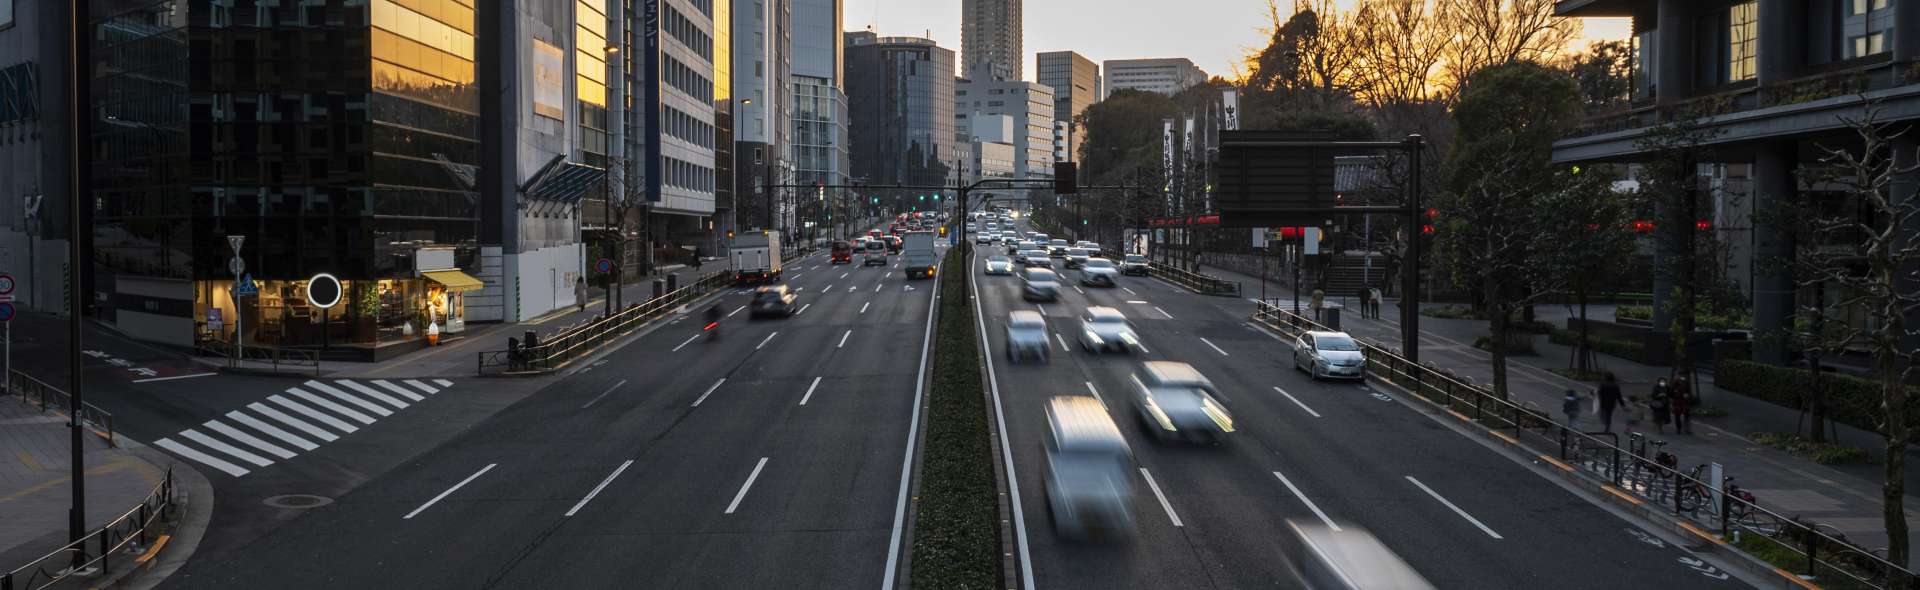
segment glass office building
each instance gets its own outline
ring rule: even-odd
[[[852,175],[873,184],[936,185],[947,184],[961,157],[955,148],[954,97],[955,84],[954,53],[929,39],[909,37],[879,37],[869,32],[853,32],[846,35],[846,91],[851,120],[862,123],[850,127]]]

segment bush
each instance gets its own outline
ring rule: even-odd
[[[1646,363],[1646,353],[1644,344],[1632,341],[1600,338],[1589,332],[1588,341],[1595,351],[1635,362]],[[1561,329],[1553,329],[1549,336],[1549,341],[1553,343],[1572,347],[1578,340],[1578,332]]]
[[[1419,315],[1443,319],[1485,319],[1484,315],[1468,306],[1454,305],[1433,307],[1422,307]]]
[[[1615,319],[1626,319],[1651,320],[1652,316],[1652,306],[1624,305],[1616,308],[1615,313]]]
[[[1825,465],[1863,463],[1871,461],[1870,455],[1864,450],[1854,447],[1832,443],[1818,443],[1784,433],[1764,432],[1756,432],[1749,435],[1755,442]]]
[[[1800,408],[1806,405],[1807,395],[1812,389],[1810,372],[1803,368],[1774,366],[1762,363],[1736,360],[1723,360],[1715,370],[1715,383],[1718,388],[1790,408]],[[1827,415],[1841,423],[1872,432],[1881,432],[1881,418],[1879,384],[1873,380],[1838,374],[1821,374],[1821,382],[1826,392]],[[1911,399],[1906,412],[1909,424],[1920,425],[1920,399]],[[1919,394],[1920,388],[1910,388]]]
[[[1704,330],[1721,331],[1736,329],[1750,329],[1752,321],[1750,315],[1743,312],[1734,312],[1730,314],[1715,314],[1703,304],[1696,308],[1695,315],[1696,328]],[[1651,321],[1653,316],[1653,308],[1649,306],[1630,305],[1617,307],[1615,311],[1615,320],[1626,319]]]
[[[926,588],[993,588],[1000,584],[998,508],[988,417],[980,368],[980,350],[973,307],[968,297],[966,261],[958,248],[949,251],[942,265],[938,319],[936,323],[933,380],[927,399],[927,419],[912,541],[911,586]]]
[[[1536,354],[1532,340],[1523,332],[1510,333],[1506,354],[1511,355],[1531,355]],[[1477,337],[1473,344],[1475,348],[1485,351],[1492,352],[1491,346],[1492,340],[1490,335],[1482,335]]]

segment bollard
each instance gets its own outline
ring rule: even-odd
[[[1321,308],[1323,313],[1322,318],[1328,330],[1337,331],[1341,330],[1340,312],[1341,308],[1340,304],[1330,303]]]
[[[665,282],[659,278],[652,281],[652,299],[656,299],[660,297],[664,294]]]
[[[678,290],[678,274],[670,274],[666,276],[666,287],[665,285],[666,292],[674,292]]]

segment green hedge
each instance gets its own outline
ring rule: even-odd
[[[1757,362],[1723,359],[1715,369],[1715,383],[1718,388],[1790,408],[1802,408],[1811,389],[1811,373],[1804,368],[1775,366]],[[1879,432],[1881,418],[1879,385],[1876,381],[1847,375],[1824,373],[1820,379],[1827,393],[1826,400],[1829,416],[1841,423],[1872,432]],[[1908,424],[1920,425],[1920,399],[1910,399],[1907,410]],[[1909,388],[1919,395],[1920,388]]]
[[[1646,363],[1646,352],[1644,344],[1632,341],[1601,338],[1590,332],[1587,339],[1595,351],[1601,353],[1640,363]],[[1573,346],[1578,340],[1578,332],[1562,329],[1554,329],[1549,336],[1549,342],[1566,346]]]
[[[939,312],[935,332],[933,379],[927,400],[928,407],[912,543],[910,586],[920,588],[994,588],[1001,585],[997,495],[984,386],[980,372],[980,344],[977,337],[974,309],[968,296],[969,266],[958,248],[949,251],[941,267]]]

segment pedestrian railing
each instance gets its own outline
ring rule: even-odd
[[[691,284],[640,303],[635,303],[611,315],[554,335],[528,345],[510,339],[508,350],[478,352],[477,370],[480,375],[506,373],[536,373],[557,369],[654,320],[666,316],[681,306],[716,290],[731,286],[735,282],[730,271],[718,271],[704,275]]]
[[[56,586],[70,578],[97,579],[148,552],[160,532],[160,525],[174,514],[178,501],[172,469],[168,468],[164,478],[142,501],[101,527],[62,547],[0,576],[0,590],[41,590]]]
[[[1199,294],[1238,297],[1243,291],[1239,282],[1219,278],[1150,260],[1148,273],[1187,288]],[[1113,251],[1108,251],[1103,254],[1117,263],[1124,259],[1124,255]]]
[[[1406,359],[1397,348],[1357,337],[1371,375],[1393,384],[1512,443],[1533,450],[1566,470],[1602,481],[1612,491],[1633,496],[1669,515],[1680,517],[1701,534],[1717,534],[1722,540],[1752,555],[1796,555],[1795,564],[1773,563],[1811,580],[1877,588],[1911,588],[1915,581],[1913,572],[1884,558],[1884,550],[1871,550],[1852,543],[1832,527],[1797,516],[1789,517],[1736,493],[1730,476],[1716,483],[1703,466],[1690,471],[1679,470],[1677,460],[1665,461],[1650,455],[1638,438],[1622,449],[1616,434],[1581,432],[1556,421],[1545,411],[1496,396],[1493,390],[1430,362],[1416,364]],[[1258,302],[1251,319],[1291,337],[1303,331],[1332,330],[1314,321],[1266,302]]]
[[[19,396],[24,403],[34,404],[43,412],[64,410],[70,412],[70,416],[78,416],[82,425],[104,439],[110,447],[118,447],[115,435],[113,414],[90,403],[83,402],[79,408],[74,408],[71,396],[66,392],[17,370],[12,370],[6,378],[7,391]]]
[[[284,370],[303,372],[311,371],[316,377],[321,374],[317,350],[281,347],[266,345],[248,345],[243,348],[237,347],[231,342],[215,339],[204,339],[196,343],[196,348],[202,355],[225,359],[225,364],[228,368],[253,367],[245,365],[245,361],[256,361],[271,372],[278,373]]]

